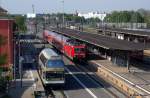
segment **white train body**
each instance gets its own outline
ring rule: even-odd
[[[59,55],[53,50],[49,48],[45,48],[47,49],[43,49],[39,55],[39,73],[43,83],[46,85],[49,84],[54,84],[52,85],[58,84],[62,84],[62,86],[65,82],[65,76],[64,63],[61,56]]]

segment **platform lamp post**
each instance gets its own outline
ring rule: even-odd
[[[62,27],[64,27],[65,26],[64,21],[64,0],[62,0],[62,4],[63,14],[63,20]]]
[[[22,73],[23,70],[22,65],[22,61],[25,60],[21,57],[19,57],[19,64],[20,76],[20,82],[21,84],[20,84],[22,88]]]
[[[130,59],[129,50],[127,53],[127,69],[129,73],[130,71]]]
[[[62,2],[62,7],[63,11],[62,9],[63,16],[62,27],[63,28],[64,28],[64,0],[60,1]],[[62,44],[62,48],[61,46],[62,50],[63,54],[64,53],[64,49],[63,48],[64,44],[63,42]],[[61,35],[61,37],[62,43],[63,41],[63,35]],[[62,28],[62,32],[61,32],[62,34],[63,30]],[[62,58],[63,60],[63,56],[62,54]]]
[[[37,37],[38,30],[37,23],[37,17],[35,17],[35,36]]]
[[[15,83],[16,81],[16,73],[15,75],[16,71],[16,38],[13,38],[13,43],[14,47],[13,45],[14,51],[14,56],[13,54],[14,59],[13,70],[13,75],[15,76],[13,76]]]
[[[19,40],[19,68],[20,80],[20,84],[21,82],[20,86],[22,87],[22,61],[25,60],[21,57],[20,50],[21,52],[20,45],[20,38]]]

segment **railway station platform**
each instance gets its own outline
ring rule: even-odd
[[[44,88],[40,79],[36,70],[31,70],[33,71],[30,71],[24,74],[23,76],[22,83],[22,87],[21,84],[20,79],[18,79],[15,81],[13,81],[11,86],[10,87],[8,92],[11,98],[35,98],[34,95],[34,91],[44,91]]]
[[[105,80],[109,82],[117,88],[124,92],[130,96],[137,98],[149,98],[150,96],[150,72],[146,71],[133,67],[129,68],[131,69],[129,73],[128,69],[126,67],[122,67],[115,65],[108,60],[93,60],[89,61],[89,64],[93,66],[91,67],[96,67],[97,69],[96,74],[97,72],[97,75],[101,77]]]
[[[33,91],[44,91],[44,88],[41,80],[39,76],[37,71],[34,71],[33,74],[35,81],[34,79],[35,83],[35,90]]]

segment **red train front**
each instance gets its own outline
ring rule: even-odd
[[[85,54],[86,50],[85,52],[85,45],[80,43],[77,41],[73,39],[68,39],[64,46],[64,53],[69,57],[74,60],[77,60],[84,59],[86,55]]]
[[[54,32],[46,30],[43,34],[43,35],[45,39],[46,40],[54,46],[59,50],[69,57],[70,58],[74,60],[78,60],[83,59],[86,57],[85,44],[83,44],[74,39],[70,38]]]

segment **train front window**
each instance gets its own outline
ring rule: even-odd
[[[64,62],[61,60],[48,60],[47,65],[47,67],[52,67],[56,68],[58,67],[61,68],[59,67],[64,67]]]
[[[46,75],[46,79],[49,80],[63,80],[64,78],[64,72],[47,72]]]
[[[86,50],[84,48],[75,48],[75,51],[76,53],[83,52]]]

